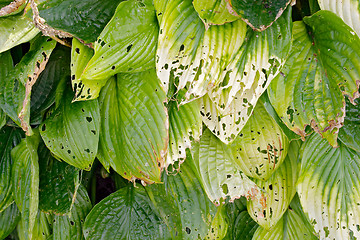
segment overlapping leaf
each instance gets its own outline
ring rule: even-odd
[[[360,66],[360,41],[356,34],[352,34],[352,30],[339,18],[335,14],[328,11],[319,11],[311,17],[304,18],[305,23],[309,25],[312,29],[309,36],[309,31],[302,22],[295,22],[293,34],[294,37],[292,50],[281,72],[273,81],[269,88],[269,95],[271,102],[279,115],[288,126],[293,131],[304,137],[306,125],[311,125],[313,129],[329,141],[331,145],[336,146],[338,131],[343,124],[345,113],[345,100],[342,94],[348,95],[352,101],[359,96],[358,92]]]
[[[154,6],[151,0],[135,1],[137,0],[129,0],[119,4],[113,17],[100,35],[94,46],[95,53],[93,57],[89,62],[84,70],[84,73],[80,76],[81,80],[101,80],[106,79],[120,72],[140,72],[155,67],[155,52],[158,35],[158,25],[156,19]]]
[[[289,144],[289,141],[281,129],[278,125],[267,112],[262,101],[259,101],[247,123],[238,136],[230,146],[232,152],[236,163],[246,175],[256,179],[267,180],[282,163],[286,156]]]
[[[248,211],[251,216],[259,225],[267,230],[271,229],[280,220],[287,209],[296,192],[296,184],[298,177],[298,173],[299,169],[297,168],[298,162],[298,153],[299,147],[298,142],[292,142],[289,149],[289,154],[279,168],[272,175],[267,181],[255,180],[255,183],[261,188],[265,190],[266,204],[266,208],[264,209],[259,208],[256,202],[254,203],[251,199],[248,203]]]
[[[101,1],[95,0],[85,0],[81,1],[67,0],[45,0],[38,5],[40,16],[45,19],[47,24],[56,29],[67,32],[89,43],[94,42],[113,15],[115,11],[117,4],[123,0],[105,0]]]
[[[40,133],[46,145],[55,156],[72,165],[81,169],[90,170],[91,167],[97,153],[99,139],[100,121],[100,113],[98,101],[96,99],[91,101],[71,103],[73,97],[73,93],[69,88],[65,88],[64,94],[58,107],[40,126]]]
[[[291,9],[288,9],[273,25],[266,30],[260,33],[248,29],[245,40],[243,44],[228,68],[232,70],[220,85],[208,93],[209,97],[205,96],[203,100],[202,114],[204,122],[211,131],[225,143],[233,141],[247,121],[251,114],[258,99],[268,86],[277,73],[279,68],[283,63],[290,48],[292,23],[291,20]]]
[[[296,1],[290,0],[227,0],[230,4],[231,8],[229,10],[231,13],[242,18],[249,26],[255,30],[259,31],[263,31],[272,25],[283,13],[286,8],[290,3]]]
[[[168,144],[168,122],[167,111],[163,104],[165,100],[165,94],[162,90],[154,69],[138,73],[117,75],[117,79],[113,78],[109,80],[107,84],[104,88],[99,99],[101,103],[101,124],[100,141],[98,158],[107,170],[110,166],[123,177],[129,180],[140,179],[149,183],[160,182],[161,171],[165,164],[166,153]]]
[[[218,204],[224,201],[228,196],[231,201],[242,196],[254,199],[254,202],[260,209],[266,207],[265,199],[261,189],[244,174],[237,166],[234,161],[233,157],[229,148],[212,134],[207,128],[203,134],[198,145],[195,145],[193,151],[193,159],[197,174],[210,200]]]
[[[13,191],[15,202],[21,213],[21,218],[23,222],[23,228],[25,239],[32,239],[32,236],[36,218],[38,212],[39,196],[39,170],[37,150],[40,138],[39,134],[37,133],[32,136],[24,138],[19,145],[12,149],[11,156],[14,162],[12,168],[12,175],[11,175],[13,187]]]
[[[308,216],[316,231],[319,235],[321,239],[349,239],[351,235],[356,238],[360,237],[359,223],[360,221],[360,192],[358,187],[360,183],[360,154],[340,143],[338,148],[333,148],[317,134],[313,134],[306,142],[303,146],[303,151],[300,176],[298,182],[297,189],[304,211]]]
[[[12,16],[4,18],[0,18],[0,30],[1,34],[0,39],[0,53],[8,50],[22,43],[27,42],[34,38],[39,32],[39,31],[34,25],[31,21],[23,16],[18,15],[16,16]]]
[[[40,211],[38,211],[35,222],[34,226],[33,231],[32,239],[42,240],[51,239],[50,237],[52,230],[51,226],[52,222],[51,216],[44,213]],[[26,240],[28,239],[24,233],[25,223],[22,218],[17,226],[18,239],[22,240]]]
[[[20,213],[15,203],[13,203],[4,210],[5,211],[0,212],[0,239],[4,239],[15,229],[17,224],[20,220],[21,216],[20,217]]]
[[[26,0],[12,1],[6,1],[2,0],[4,1],[0,1],[0,17],[6,17],[20,13],[25,7],[27,2]]]

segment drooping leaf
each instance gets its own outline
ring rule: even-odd
[[[203,185],[207,195],[211,201],[217,204],[222,203],[228,196],[231,201],[242,196],[254,199],[254,202],[259,205],[259,208],[264,208],[266,205],[264,196],[260,188],[253,182],[239,169],[235,163],[230,149],[210,132],[207,128],[203,134],[198,145],[195,145],[192,151],[195,168],[200,180]]]
[[[76,240],[80,240],[84,239],[84,235],[83,231],[85,219],[89,213],[92,207],[88,194],[85,188],[81,185],[80,185],[77,192],[74,204],[71,211],[68,215],[60,216],[56,215],[53,221],[53,239],[65,240],[70,239]]]
[[[155,67],[155,52],[158,35],[158,25],[156,19],[154,6],[151,0],[144,0],[140,1],[134,0],[129,0],[119,4],[113,17],[100,35],[94,46],[95,53],[93,57],[89,62],[80,78],[82,80],[100,80],[107,79],[117,73],[122,72],[140,72]]]
[[[94,42],[113,15],[117,5],[123,0],[105,0],[101,1],[95,0],[85,0],[81,1],[67,0],[47,0],[38,5],[40,16],[45,19],[47,24],[56,29],[70,33],[88,43]]]
[[[203,21],[205,25],[220,25],[237,20],[240,18],[230,13],[228,9],[228,2],[225,0],[213,0],[209,1],[203,0],[194,0],[193,3],[195,9]]]
[[[276,171],[271,176],[267,181],[255,180],[254,181],[259,187],[265,190],[266,204],[266,209],[259,209],[256,202],[254,203],[252,200],[248,201],[248,210],[250,215],[259,225],[267,230],[271,229],[272,227],[276,225],[288,208],[290,203],[296,192],[296,184],[298,177],[298,156],[299,144],[297,141],[293,141],[290,146],[288,155],[284,161]]]
[[[49,59],[49,57],[57,42],[52,40],[51,39],[39,36],[31,43],[29,52],[25,54],[25,55],[17,65],[9,70],[8,71],[7,75],[3,75],[4,78],[0,81],[0,106],[15,123],[22,127],[25,132],[29,135],[33,134],[30,125],[30,100],[32,87],[40,74],[44,69]],[[7,60],[7,67],[9,68],[10,61]]]
[[[0,18],[0,30],[1,34],[0,39],[0,53],[4,52],[22,43],[28,42],[36,36],[40,32],[34,25],[30,20],[20,15],[12,16],[4,18]]]
[[[60,162],[54,158],[46,147],[44,143],[40,143],[38,150],[40,175],[39,188],[39,209],[47,213],[51,213],[61,215],[69,213],[73,205],[73,201],[77,194],[77,190],[80,184],[79,173],[78,169],[64,162]]]
[[[13,203],[4,210],[5,211],[0,212],[0,239],[4,239],[15,229],[17,224],[20,220],[21,216],[20,217],[20,213],[15,203]]]
[[[85,239],[166,239],[170,239],[169,233],[167,227],[162,220],[156,213],[153,205],[146,193],[145,189],[141,186],[135,187],[130,184],[107,197],[94,207],[86,218],[84,226],[84,231]]]
[[[165,94],[162,90],[154,69],[147,71],[138,73],[117,75],[117,79],[113,78],[109,80],[106,86],[104,87],[99,99],[101,103],[101,126],[99,150],[98,158],[107,170],[111,167],[124,178],[130,180],[140,179],[149,183],[160,182],[161,171],[164,166],[168,142],[168,124],[167,111],[163,104],[165,100]]]
[[[236,163],[245,174],[250,177],[263,180],[267,180],[283,162],[287,154],[289,142],[286,136],[278,125],[267,112],[262,101],[259,100],[251,116],[238,136],[230,146],[233,155]]]
[[[318,0],[319,5],[322,10],[328,10],[333,12],[337,15],[349,26],[354,30],[359,37],[360,37],[360,12],[359,5],[360,7],[359,1],[355,0],[344,0],[340,1],[332,0]]]
[[[0,212],[4,211],[8,207],[10,206],[13,201],[12,185],[11,176],[11,170],[13,162],[11,158],[11,152],[12,148],[16,146],[20,142],[21,138],[21,130],[10,127],[5,127],[0,130]]]
[[[229,65],[228,69],[232,69],[222,83],[206,95],[203,99],[202,114],[204,122],[211,131],[225,143],[229,143],[234,140],[248,120],[258,100],[278,72],[279,68],[284,62],[291,45],[291,31],[292,27],[291,16],[291,7],[270,27],[261,33],[248,29],[245,40],[236,56]]]
[[[93,162],[97,153],[99,139],[100,121],[100,113],[98,101],[94,100],[83,102],[76,102],[72,103],[73,93],[67,86],[58,108],[40,125],[40,133],[46,145],[55,156],[61,159],[69,164],[81,169],[90,170]]]
[[[359,132],[360,126],[360,99],[356,99],[355,101],[356,105],[351,104],[348,100],[347,98],[346,101],[346,115],[344,121],[344,126],[340,128],[339,134],[339,138],[346,146],[351,148],[358,152],[360,152],[360,136]]]
[[[83,79],[81,80],[79,79],[86,66],[92,57],[93,57],[94,53],[93,49],[90,48],[84,45],[78,40],[74,37],[72,41],[71,64],[71,71],[72,87],[75,93],[74,101],[81,100],[89,100],[94,99],[98,97],[101,89],[106,83],[107,79],[93,80],[95,79]]]
[[[23,222],[23,227],[25,239],[32,239],[33,231],[38,210],[39,198],[39,170],[37,150],[40,138],[39,134],[37,133],[32,136],[24,138],[11,152],[11,158],[13,159],[12,174],[13,193],[15,202],[21,213],[21,218]]]
[[[360,154],[340,143],[338,148],[333,148],[317,134],[313,134],[304,144],[302,150],[303,151],[302,158],[300,176],[298,182],[297,189],[304,211],[308,216],[316,231],[319,235],[321,239],[349,239],[351,235],[356,238],[360,238],[359,222],[360,222],[360,192],[358,187],[360,183]]]
[[[306,135],[305,130],[306,125],[310,125],[317,132],[327,139],[331,145],[336,146],[338,132],[344,120],[345,110],[345,100],[342,94],[348,95],[351,101],[358,97],[358,86],[360,83],[360,40],[344,22],[333,13],[326,11],[319,11],[311,17],[304,18],[305,23],[309,25],[312,29],[308,35],[309,29],[301,22],[295,22],[293,34],[294,37],[292,50],[286,62],[279,75],[275,78],[270,86],[268,91],[271,102],[278,114],[290,129],[303,137]]]
[[[184,105],[178,106],[176,101],[170,102],[168,107],[169,115],[169,145],[165,168],[179,160],[184,161],[186,157],[186,149],[191,148],[191,142],[199,140],[202,132],[202,123],[200,115],[200,108],[199,101],[195,101],[188,103]]]
[[[283,13],[286,8],[293,0],[228,0],[230,4],[231,8],[229,10],[231,13],[242,18],[252,29],[259,31],[263,31],[272,25]]]
[[[31,119],[31,124],[40,124],[46,111],[55,101],[55,96],[56,90],[63,79],[68,77],[70,74],[69,61],[70,63],[70,52],[68,48],[60,45],[61,46],[57,46],[51,54],[48,62],[44,70],[40,75],[38,79],[34,85],[32,89],[31,98],[31,111],[30,115]]]

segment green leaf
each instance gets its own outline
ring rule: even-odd
[[[291,8],[288,9],[271,27],[261,33],[248,29],[244,42],[236,55],[227,68],[232,70],[220,85],[219,85],[210,92],[203,99],[202,113],[203,121],[211,131],[225,143],[229,143],[234,140],[248,120],[258,100],[278,72],[279,68],[283,63],[291,45],[291,31],[292,27],[291,16]]]
[[[292,50],[285,64],[280,73],[273,81],[268,90],[270,100],[279,115],[289,128],[304,138],[306,125],[311,125],[313,129],[327,139],[331,145],[336,146],[338,131],[343,124],[345,113],[345,100],[342,94],[348,95],[351,101],[358,97],[358,92],[360,64],[360,41],[356,34],[351,34],[352,30],[339,18],[334,14],[328,11],[319,11],[311,17],[303,19],[313,30],[310,30],[301,22],[294,23],[293,35],[294,37]],[[311,35],[307,34],[310,31]]]
[[[0,1],[0,17],[6,17],[17,14],[23,11],[25,7],[27,2],[26,0],[14,1],[6,1],[2,0],[4,1]]]
[[[211,223],[211,226],[205,239],[223,239],[226,235],[228,226],[226,214],[226,210],[224,206],[224,205],[221,204],[217,209],[216,215],[215,216]]]
[[[360,232],[359,228],[360,218],[360,192],[358,188],[360,181],[360,154],[340,143],[338,148],[333,148],[317,134],[313,134],[304,144],[302,150],[303,151],[302,158],[300,176],[298,182],[297,189],[304,211],[308,216],[316,231],[319,235],[321,239],[349,239],[351,235],[356,238],[360,238]]]
[[[20,220],[21,216],[20,217],[20,213],[15,203],[13,203],[4,210],[5,211],[0,212],[0,239],[4,239],[15,229],[17,224]]]
[[[206,26],[209,27],[209,25],[220,25],[237,20],[240,17],[235,16],[228,11],[228,5],[227,1],[223,0],[212,0],[208,1],[204,0],[194,0],[193,3],[195,9]]]
[[[62,215],[70,212],[74,200],[80,183],[79,174],[79,169],[69,165],[67,163],[58,161],[54,158],[46,147],[44,143],[40,143],[38,150],[40,175],[39,190],[39,207],[43,212],[56,214],[58,215]]]
[[[70,63],[70,53],[69,48],[59,45],[54,49],[44,70],[40,75],[36,82],[33,86],[31,96],[31,104],[30,108],[31,124],[40,124],[46,111],[52,106],[55,101],[55,96],[56,90],[63,79],[68,77],[70,74],[69,61]]]
[[[86,66],[92,57],[93,57],[94,53],[93,49],[90,48],[84,45],[78,40],[74,37],[72,41],[71,64],[71,71],[72,87],[75,93],[74,101],[81,100],[89,100],[94,99],[98,97],[101,89],[106,83],[107,79],[102,79],[98,80],[90,79],[89,80],[85,79],[80,80],[80,77]]]
[[[99,99],[101,104],[101,126],[99,150],[98,158],[107,170],[111,167],[124,178],[130,180],[140,179],[147,183],[160,182],[161,171],[165,163],[165,156],[168,144],[168,130],[169,126],[167,114],[167,110],[163,104],[166,97],[160,86],[159,81],[154,70],[147,71],[138,73],[117,75],[117,79],[113,78],[109,80],[106,86],[104,87]]]
[[[251,116],[240,133],[231,145],[229,145],[233,155],[235,158],[235,162],[246,175],[250,177],[263,180],[267,180],[283,162],[287,154],[289,142],[286,136],[278,125],[267,112],[262,101],[259,101],[256,106]]]
[[[293,141],[290,146],[288,155],[285,160],[281,165],[271,176],[267,181],[255,180],[254,181],[257,185],[265,191],[266,203],[266,209],[259,209],[257,202],[254,203],[252,200],[248,201],[248,210],[251,217],[262,227],[268,230],[277,224],[287,209],[296,192],[296,184],[298,177],[298,155],[299,145],[297,141]]]
[[[318,0],[319,5],[322,10],[327,10],[331,11],[337,15],[349,26],[355,31],[358,36],[360,36],[360,6],[359,1],[355,0],[343,0],[339,2],[335,0]]]
[[[184,105],[178,106],[175,101],[171,101],[168,106],[170,127],[169,128],[169,144],[167,157],[166,162],[166,166],[173,164],[180,159],[180,162],[185,160],[186,156],[186,149],[191,148],[191,143],[194,141],[199,141],[202,130],[202,123],[200,115],[200,108],[199,101],[195,101],[188,103]]]
[[[94,42],[108,22],[114,14],[117,4],[123,0],[105,0],[101,1],[95,0],[85,0],[81,1],[67,0],[47,0],[38,5],[40,16],[45,19],[47,24],[54,28],[67,32],[89,43]]]
[[[229,10],[231,13],[242,18],[252,29],[259,31],[263,31],[272,25],[282,14],[288,5],[293,2],[295,3],[295,1],[289,0],[229,0],[231,8]]]
[[[11,205],[14,200],[12,191],[11,170],[13,162],[11,158],[11,152],[12,148],[16,146],[20,142],[21,138],[21,130],[14,128],[9,127],[5,127],[0,130],[0,212],[1,212]]]
[[[40,211],[39,210],[36,217],[35,224],[33,230],[33,234],[32,239],[41,240],[43,240],[50,239],[50,235],[52,231],[52,230],[51,226],[52,222],[51,216],[44,213]],[[17,230],[18,236],[20,240],[27,240],[26,236],[24,234],[25,223],[22,218],[21,220],[17,226]]]
[[[15,202],[21,213],[21,217],[23,222],[23,226],[25,239],[32,239],[33,229],[38,211],[39,197],[39,170],[37,150],[40,138],[39,134],[37,133],[32,136],[22,139],[21,143],[11,150],[11,156],[14,162],[12,168],[12,177],[13,191]]]
[[[154,6],[151,0],[144,0],[140,1],[130,0],[119,4],[113,17],[100,35],[94,46],[95,53],[93,57],[89,62],[80,78],[82,80],[101,80],[106,79],[120,72],[140,72],[155,67],[155,51],[157,43],[158,33],[158,25],[156,19]]]
[[[86,216],[88,215],[92,207],[90,200],[85,188],[81,184],[77,192],[74,204],[69,215],[61,216],[56,215],[53,221],[53,239],[66,240],[70,239],[75,240],[80,240],[84,239],[83,229]]]
[[[32,135],[32,130],[30,124],[30,100],[32,87],[40,74],[44,69],[49,59],[49,57],[57,42],[47,38],[38,36],[30,45],[30,51],[26,53],[19,63],[9,71],[0,82],[0,106],[14,122],[23,128],[27,135]],[[10,59],[5,61],[8,69],[12,66]]]
[[[0,39],[0,53],[4,52],[22,43],[28,42],[36,36],[40,32],[34,25],[30,20],[20,15],[12,16],[4,18],[0,18],[0,30],[1,34]]]
[[[165,239],[169,239],[167,227],[162,220],[156,213],[153,205],[146,193],[145,189],[141,186],[136,187],[129,185],[121,189],[104,199],[93,208],[86,218],[84,226],[84,231],[85,239]]]
[[[195,145],[192,152],[193,154],[193,159],[196,171],[209,199],[216,204],[223,202],[228,197],[230,197],[230,201],[235,201],[233,200],[242,196],[251,197],[259,206],[260,209],[265,206],[265,199],[260,188],[245,175],[237,166],[234,161],[234,159],[229,148],[217,138],[207,129],[206,129],[203,134],[198,145]]]
[[[97,153],[99,139],[100,121],[100,114],[98,100],[94,100],[83,102],[76,102],[72,103],[73,93],[69,88],[66,88],[64,94],[58,107],[40,126],[40,133],[46,145],[55,156],[61,159],[69,164],[81,169],[90,170],[93,162]]]
[[[355,101],[356,105],[351,104],[348,100],[347,98],[346,100],[346,115],[344,121],[344,126],[340,129],[338,137],[346,146],[351,148],[358,152],[360,152],[360,136],[359,132],[360,126],[360,99],[356,99]]]

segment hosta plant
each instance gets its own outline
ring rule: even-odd
[[[360,2],[356,0],[163,0],[0,0],[0,239],[268,239],[360,239],[360,62]]]

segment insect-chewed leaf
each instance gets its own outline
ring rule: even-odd
[[[1,34],[0,39],[0,53],[8,50],[22,43],[28,42],[36,36],[40,32],[30,20],[20,15],[12,16],[0,19],[0,30]]]
[[[258,31],[262,31],[266,29],[272,25],[282,14],[286,8],[294,0],[227,0],[230,4],[229,11],[233,14],[240,17],[253,29]]]
[[[155,1],[155,5],[160,23],[160,32],[157,53],[157,60],[156,64],[157,72],[165,92],[169,89],[170,79],[173,75],[178,91],[182,90],[186,92],[180,101],[187,102],[205,95],[207,91],[218,85],[232,69],[228,67],[230,62],[238,52],[244,40],[247,28],[245,23],[240,20],[220,26],[212,26],[206,30],[190,0],[183,1],[177,0],[166,1],[166,4]],[[236,35],[236,38],[231,37]]]
[[[30,99],[32,87],[40,74],[44,69],[49,59],[51,53],[55,47],[56,41],[43,37],[39,36],[31,42],[30,49],[16,66],[12,68],[12,62],[10,52],[6,58],[5,66],[8,70],[6,75],[1,76],[0,87],[0,106],[15,123],[22,127],[28,136],[32,134],[32,130],[30,126]]]
[[[70,213],[64,216],[60,216],[56,215],[53,221],[53,239],[66,240],[71,239],[76,240],[80,240],[84,239],[83,229],[86,216],[88,215],[92,207],[88,194],[85,188],[81,185],[80,185],[77,192],[73,206]]]
[[[101,126],[99,152],[98,157],[107,170],[110,166],[123,177],[129,180],[140,179],[148,183],[159,182],[162,168],[164,167],[168,143],[168,133],[169,125],[168,121],[167,110],[163,104],[166,98],[165,94],[162,90],[154,69],[138,73],[117,75],[117,79],[110,79],[104,88],[99,99],[101,103]]]
[[[87,42],[94,42],[101,32],[113,15],[117,5],[122,0],[104,0],[100,1],[96,0],[84,0],[80,1],[68,0],[47,0],[41,2],[38,7],[39,9],[40,17],[44,18],[47,24],[56,29],[62,30],[71,34]]]
[[[27,2],[26,0],[12,1],[2,0],[4,1],[0,1],[0,18],[2,17],[6,17],[17,14],[24,10],[25,7]]]
[[[291,9],[289,8],[273,25],[263,32],[258,32],[248,29],[245,40],[236,56],[229,65],[228,69],[232,69],[222,83],[208,93],[209,97],[205,96],[203,100],[203,120],[209,129],[225,143],[233,141],[246,123],[250,116],[258,100],[278,72],[279,67],[283,64],[290,49],[292,24],[291,19]]]
[[[32,136],[22,139],[21,143],[11,150],[11,157],[14,162],[12,168],[12,175],[11,175],[13,187],[13,193],[16,205],[17,205],[21,213],[21,217],[23,222],[23,226],[25,239],[32,239],[32,236],[36,218],[38,212],[39,196],[39,170],[37,150],[40,139],[38,132]]]
[[[195,101],[188,103],[184,105],[178,106],[176,102],[173,101],[169,103],[168,112],[169,110],[169,144],[167,157],[165,167],[175,163],[177,160],[183,161],[186,157],[186,149],[191,148],[191,141],[198,141],[202,132],[202,123],[200,115],[200,108],[199,101]]]
[[[52,216],[40,211],[38,211],[37,216],[35,220],[35,224],[33,230],[33,234],[32,239],[43,240],[50,239],[49,236],[51,235],[52,229],[51,225],[53,224],[52,220]],[[24,234],[25,223],[22,218],[17,226],[17,233],[20,240],[24,240],[27,239],[25,235]]]
[[[74,37],[72,41],[71,66],[71,72],[72,86],[75,93],[74,101],[83,100],[89,100],[94,99],[98,97],[101,89],[106,83],[107,79],[102,79],[98,80],[92,79],[84,79],[80,80],[80,77],[89,61],[93,57],[94,53],[93,49],[90,48],[84,45],[78,40]]]
[[[338,148],[333,148],[317,134],[313,134],[303,145],[303,149],[300,176],[298,181],[297,190],[303,207],[315,229],[321,239],[350,239],[350,235],[360,239],[360,232],[359,228],[360,218],[360,192],[358,187],[360,183],[360,154],[340,143]]]
[[[116,239],[171,239],[169,235],[169,230],[158,214],[152,203],[145,190],[142,186],[136,187],[128,185],[107,197],[95,206],[91,211],[86,218],[84,226],[84,231],[85,239]]]
[[[338,132],[343,123],[345,114],[345,100],[342,94],[348,95],[352,102],[359,96],[358,89],[360,82],[360,39],[342,20],[333,13],[328,11],[320,11],[310,17],[304,18],[304,22],[312,28],[308,36],[309,31],[302,22],[295,22],[293,34],[293,47],[285,64],[280,73],[273,81],[269,88],[269,96],[272,104],[279,115],[288,126],[292,130],[300,135],[305,136],[305,125],[311,125],[313,129],[327,139],[331,145],[336,146]]]
[[[303,211],[297,197],[295,196],[294,200],[291,202],[290,207],[276,225],[269,230],[259,227],[255,233],[252,239],[259,239],[276,240],[280,239],[303,240],[314,240],[318,239],[314,234],[314,230],[303,212]]]
[[[233,154],[236,163],[245,174],[250,177],[263,180],[267,180],[280,165],[281,165],[287,154],[289,142],[286,136],[275,121],[267,112],[262,101],[259,100],[251,116],[242,130],[233,143],[229,146]]]
[[[53,213],[59,215],[63,215],[70,212],[71,208],[73,205],[73,200],[76,195],[80,183],[79,174],[79,169],[67,164],[68,163],[57,161],[46,147],[44,143],[40,143],[38,150],[40,174],[39,189],[39,209],[47,213]]]
[[[13,203],[4,210],[5,211],[0,212],[0,239],[4,239],[15,229],[17,225],[20,220],[21,216],[19,211],[15,203]]]
[[[251,199],[248,203],[248,211],[252,218],[262,227],[268,230],[275,226],[279,220],[280,220],[287,209],[296,192],[296,184],[298,177],[298,157],[299,143],[295,141],[290,144],[289,153],[285,160],[277,170],[272,175],[267,181],[255,180],[254,182],[261,188],[265,190],[266,204],[266,209],[259,209],[255,201],[255,205]]]
[[[230,197],[230,201],[234,201],[234,199],[244,196],[254,199],[254,203],[258,204],[259,208],[265,208],[265,199],[261,189],[242,172],[240,170],[235,163],[233,157],[229,148],[212,134],[207,128],[200,139],[200,143],[194,146],[192,151],[194,164],[196,168],[196,171],[203,186],[210,200],[217,204],[221,203],[223,201],[228,197]]]
[[[8,207],[10,206],[13,201],[12,191],[11,170],[13,162],[11,158],[11,152],[12,148],[16,146],[20,142],[21,138],[21,130],[19,129],[9,127],[5,127],[0,130],[0,212],[4,211]]]
[[[81,169],[90,170],[97,153],[98,148],[100,125],[100,115],[99,104],[97,99],[89,101],[71,103],[73,96],[73,92],[67,87],[58,107],[40,126],[40,133],[46,145],[55,156],[61,159],[69,164]]]
[[[360,38],[360,11],[359,7],[360,7],[359,1],[355,0],[344,0],[340,1],[334,0],[318,0],[319,5],[322,10],[328,10],[333,12],[343,19],[343,21],[355,31]]]
[[[239,19],[239,17],[234,15],[229,12],[228,7],[228,2],[225,0],[194,0],[193,3],[195,9],[203,21],[205,25],[219,25],[234,21],[238,19]]]
[[[101,33],[94,45],[95,54],[89,62],[80,78],[82,80],[101,80],[106,79],[120,72],[140,72],[155,67],[155,52],[158,35],[158,24],[156,20],[155,11],[153,4],[151,0],[135,1],[137,0],[129,0],[119,4],[113,17]]]

